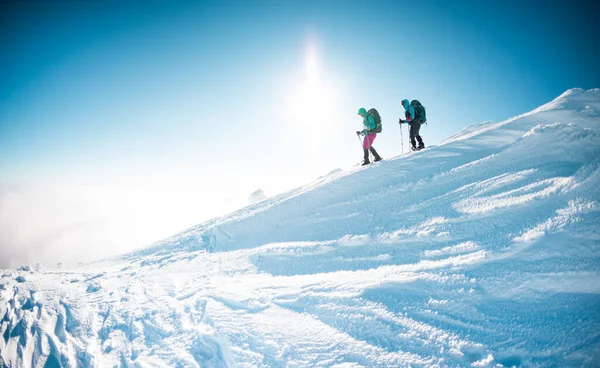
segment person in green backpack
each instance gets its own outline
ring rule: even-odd
[[[363,118],[363,122],[364,128],[362,131],[356,131],[357,135],[364,135],[363,146],[364,156],[364,160],[362,165],[366,165],[370,164],[369,157],[369,151],[373,154],[374,158],[374,162],[378,162],[382,159],[377,152],[372,146],[372,144],[377,134],[377,133],[381,132],[381,119],[377,110],[371,109],[367,112],[366,108],[359,108],[358,114]]]
[[[418,100],[413,100],[410,104],[407,99],[403,99],[401,103],[405,110],[405,120],[399,119],[399,124],[402,124],[406,122],[409,126],[411,148],[414,152],[425,148],[424,142],[419,134],[420,128],[423,123],[426,123],[426,116],[425,109]],[[417,140],[419,144],[417,147],[416,142]]]

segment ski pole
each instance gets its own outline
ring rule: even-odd
[[[367,148],[369,160],[370,162],[374,162],[374,159],[372,154],[370,150],[371,144],[369,137],[368,131],[366,131],[364,135],[365,139],[365,142],[367,146],[368,144],[368,148]]]
[[[398,124],[400,125],[401,136],[401,140],[402,154],[404,154],[403,147],[403,134],[402,123]]]
[[[364,144],[360,137],[360,132],[357,131],[357,136],[361,145],[361,147],[364,151]],[[363,139],[368,139],[367,135],[365,133],[365,138]],[[371,160],[371,158],[370,151],[369,154],[369,160]],[[371,150],[367,150],[369,151]]]
[[[362,149],[363,146],[363,143],[360,137],[360,132],[357,131],[356,134],[357,134],[357,138],[358,138]]]
[[[399,123],[400,127],[401,137],[401,142],[402,154],[404,154],[403,143],[403,135],[402,122],[403,122],[400,118],[400,125]]]

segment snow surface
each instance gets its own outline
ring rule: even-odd
[[[267,198],[267,197],[263,190],[261,189],[259,189],[255,191],[248,197],[248,202],[252,204],[255,203],[259,202]]]
[[[0,366],[17,367],[114,367],[281,367],[524,366],[597,366],[600,355],[600,106],[600,90],[573,89],[532,112],[499,123],[487,122],[464,130],[439,145],[371,165],[335,171],[306,186],[256,203],[229,215],[212,220],[132,254],[69,269],[0,271]]]

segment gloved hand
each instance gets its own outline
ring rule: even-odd
[[[356,134],[359,135],[359,136],[363,134],[363,132],[361,131],[356,131]]]
[[[400,118],[399,120],[399,124],[403,124],[404,122],[405,121]]]

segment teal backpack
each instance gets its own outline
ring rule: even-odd
[[[373,132],[377,133],[381,133],[382,129],[381,117],[380,116],[378,112],[375,108],[371,108],[373,109],[368,110],[368,115],[369,115],[373,116],[376,126]]]
[[[426,111],[423,105],[417,100],[412,100],[410,104],[414,108],[415,112],[415,120],[419,121],[422,124],[427,122],[426,115]]]

